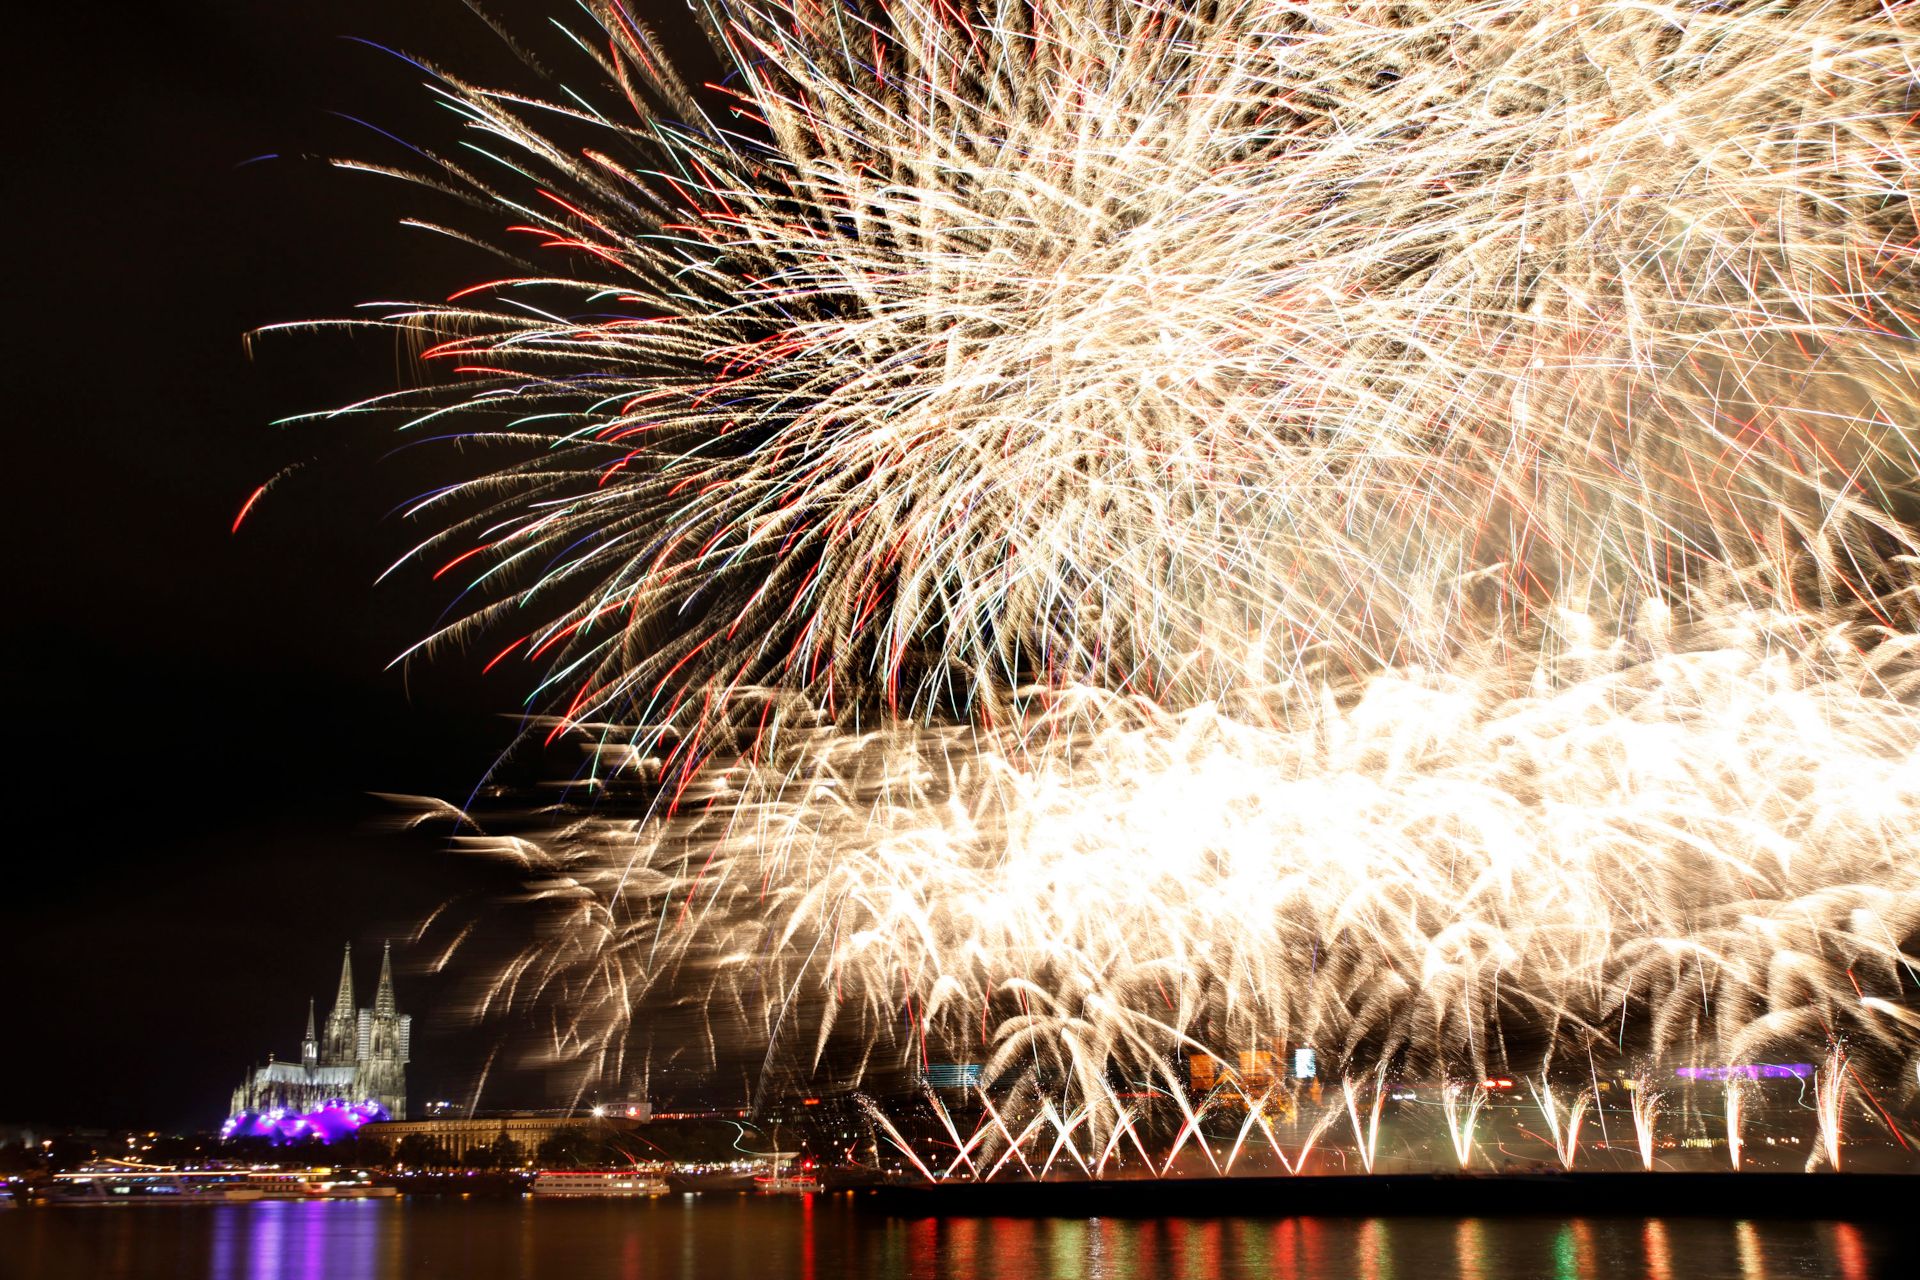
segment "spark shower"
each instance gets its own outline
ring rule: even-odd
[[[343,412],[400,412],[411,434],[453,437],[444,483],[410,510],[453,619],[420,648],[468,652],[528,693],[547,741],[580,740],[599,800],[470,844],[522,863],[549,932],[500,976],[495,995],[552,1009],[557,1053],[615,1070],[649,1001],[692,1003],[721,1039],[777,1060],[893,1071],[932,1061],[980,1061],[1004,1163],[1017,1126],[1068,1116],[1109,1153],[1135,1132],[1121,1088],[1160,1090],[1189,1117],[1185,1056],[1311,1043],[1343,1086],[1356,1139],[1386,1070],[1451,1080],[1524,1070],[1551,1103],[1555,1063],[1750,1062],[1775,1053],[1840,1057],[1897,1098],[1920,1089],[1920,602],[1915,155],[1920,11],[1912,3],[1654,0],[704,0],[695,9],[725,75],[690,84],[633,7],[596,0],[573,34],[579,63],[530,95],[416,63],[460,125],[457,148],[344,166],[412,179],[445,215],[413,225],[497,250],[503,270],[440,301],[388,305],[350,325],[395,331],[419,357],[411,386]],[[1565,1093],[1548,1118],[1570,1164],[1585,1105]],[[1452,1088],[1447,1113],[1456,1152],[1470,1149],[1476,1107]]]

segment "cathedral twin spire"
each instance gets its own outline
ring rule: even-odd
[[[351,943],[345,944],[341,974],[333,1011],[337,1014],[342,1010],[350,1010],[354,1008],[354,1000],[352,970]]]
[[[326,1023],[326,1033],[320,1056],[321,1061],[329,1063],[350,1063],[365,1054],[361,1012],[355,1004],[351,943],[345,947],[339,984],[333,1006]],[[398,1016],[391,961],[391,942],[384,947],[381,969],[372,1013],[374,1017],[392,1019]]]
[[[391,943],[387,942],[385,946],[375,1001],[375,1016],[393,1017],[397,1015],[397,1010],[391,964]]]
[[[411,1017],[398,1013],[389,942],[385,948],[373,1008],[356,1008],[350,944],[346,947],[336,997],[323,1025],[317,1022],[315,1001],[310,1000],[299,1066],[272,1062],[252,1074],[234,1094],[233,1114],[302,1112],[339,1103],[372,1103],[387,1118],[405,1117],[405,1067],[410,1059]]]
[[[357,1014],[354,1001],[351,947],[350,943],[346,945],[338,988],[334,1003],[326,1022],[326,1033],[320,1056],[321,1061],[331,1064],[352,1063],[357,1053]]]

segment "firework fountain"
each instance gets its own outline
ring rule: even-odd
[[[1188,1097],[1187,1055],[1312,1043],[1343,1075],[1344,1112],[1370,1171],[1388,1076],[1541,1071],[1537,1093],[1561,1161],[1572,1165],[1586,1094],[1563,1117],[1543,1066],[1568,1049],[1738,1062],[1844,1030],[1857,1057],[1911,1096],[1917,1071],[1913,940],[1920,933],[1920,598],[1916,597],[1914,5],[1413,0],[714,0],[697,11],[729,74],[721,86],[684,82],[654,35],[621,3],[593,4],[592,84],[542,99],[429,71],[473,144],[412,176],[458,201],[464,219],[416,224],[479,244],[505,235],[505,274],[380,318],[419,352],[417,387],[356,408],[455,436],[484,469],[451,474],[409,514],[432,529],[404,561],[459,589],[455,619],[420,649],[485,647],[489,669],[529,671],[545,741],[579,740],[596,799],[539,825],[461,838],[513,860],[550,915],[489,996],[553,1010],[555,1053],[613,1072],[634,1052],[634,1012],[662,1000],[693,1004],[769,1078],[851,1060],[860,1075],[979,1060],[981,1127],[946,1172],[1104,1170],[1129,1144],[1148,1164],[1169,1168],[1188,1141],[1218,1168],[1205,1128],[1215,1097]],[[1240,1139],[1259,1127],[1283,1167],[1302,1168],[1326,1118],[1288,1162],[1251,1084]],[[1115,1089],[1174,1115],[1170,1155],[1147,1159],[1144,1113]],[[1466,1165],[1476,1104],[1448,1125]],[[1645,1161],[1656,1109],[1635,1098]]]
[[[1372,1102],[1363,1128],[1357,1100],[1360,1093],[1360,1084],[1350,1078],[1342,1081],[1346,1112],[1351,1125],[1355,1147],[1366,1172],[1371,1173],[1374,1167],[1379,1130],[1380,1115],[1386,1092],[1384,1079],[1376,1077],[1372,1083]]]
[[[1823,1156],[1829,1168],[1838,1171],[1841,1167],[1842,1110],[1846,1093],[1846,1057],[1843,1047],[1834,1045],[1816,1077],[1815,1101],[1819,1125],[1820,1143],[1808,1161],[1808,1169],[1814,1168]]]
[[[1580,1131],[1591,1096],[1583,1090],[1564,1111],[1550,1084],[1543,1079],[1538,1086],[1530,1085],[1537,1105],[1546,1123],[1554,1150],[1564,1168],[1572,1169],[1578,1153]]]
[[[1309,1128],[1293,1162],[1291,1171],[1296,1174],[1306,1171],[1307,1163],[1316,1143],[1334,1121],[1337,1112],[1328,1110]]]
[[[1444,1086],[1442,1099],[1447,1128],[1455,1156],[1460,1168],[1467,1169],[1471,1165],[1474,1146],[1474,1128],[1486,1096],[1483,1089],[1451,1080]],[[1462,1095],[1467,1095],[1464,1109],[1461,1104]]]
[[[1745,1141],[1744,1129],[1747,1093],[1747,1088],[1742,1078],[1736,1075],[1728,1075],[1724,1088],[1724,1115],[1727,1151],[1732,1169],[1737,1172],[1741,1167]]]
[[[1289,1173],[1297,1172],[1297,1165],[1286,1156],[1277,1139],[1267,1109],[1271,1096],[1271,1090],[1247,1109],[1247,1113],[1227,1159],[1223,1166],[1223,1172],[1230,1173],[1252,1127],[1258,1125],[1281,1168]]]
[[[1630,1095],[1630,1105],[1637,1147],[1643,1169],[1653,1170],[1657,1122],[1664,1103],[1664,1096],[1655,1086],[1651,1074],[1643,1074],[1635,1082],[1635,1087]]]

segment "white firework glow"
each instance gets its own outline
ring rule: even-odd
[[[1095,690],[1055,691],[1047,713],[994,731],[960,727],[857,734],[795,727],[701,774],[671,816],[587,817],[534,843],[468,839],[523,861],[568,922],[512,978],[563,992],[570,1048],[618,1052],[631,1010],[649,987],[693,988],[771,1037],[796,1006],[807,1025],[786,1035],[817,1054],[850,1011],[866,1036],[913,1019],[898,1048],[919,1057],[990,1055],[988,1075],[1069,1080],[1077,1097],[1102,1099],[1113,1063],[1177,1090],[1167,1054],[1282,1042],[1318,1044],[1337,1061],[1497,1071],[1512,1033],[1709,1052],[1744,1060],[1823,1040],[1837,1027],[1892,1054],[1911,1051],[1911,1032],[1863,1004],[1855,988],[1900,989],[1907,962],[1898,943],[1919,929],[1920,729],[1910,643],[1888,639],[1864,655],[1838,636],[1753,617],[1674,648],[1671,635],[1561,657],[1560,676],[1509,689],[1460,673],[1382,673],[1315,707],[1275,690],[1269,704],[1179,711]]]
[[[759,1039],[823,1055],[846,1030],[874,1064],[980,1052],[991,1080],[1030,1091],[1048,1162],[1096,1163],[1131,1131],[1110,1072],[1163,1081],[1196,1131],[1172,1058],[1271,1042],[1312,1043],[1361,1076],[1396,1062],[1483,1072],[1521,1043],[1745,1054],[1852,1034],[1857,1055],[1912,1056],[1913,939],[1920,934],[1920,661],[1916,661],[1915,10],[1907,3],[1592,0],[724,2],[701,11],[732,88],[694,92],[627,8],[605,3],[588,50],[616,93],[541,102],[436,74],[435,88],[472,126],[478,161],[447,161],[427,180],[540,233],[554,255],[447,303],[396,309],[384,320],[463,375],[390,400],[524,458],[424,498],[425,545],[468,590],[445,644],[502,628],[500,657],[537,662],[555,726],[593,739],[597,776],[653,787],[644,817],[602,809],[536,839],[479,842],[525,862],[566,925],[501,978],[501,995],[562,997],[562,1050],[612,1061],[649,994],[690,992]]]

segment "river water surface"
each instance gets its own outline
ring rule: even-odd
[[[642,1202],[549,1202],[420,1198],[390,1201],[278,1202],[182,1207],[40,1208],[0,1211],[0,1278],[19,1280],[502,1280],[531,1276],[561,1280],[909,1280],[1123,1280],[1168,1277],[1278,1277],[1296,1280],[1498,1280],[1514,1277],[1672,1280],[1920,1277],[1905,1247],[1914,1234],[1843,1222],[1657,1218],[1220,1218],[905,1219],[864,1212],[848,1197],[675,1196]]]

